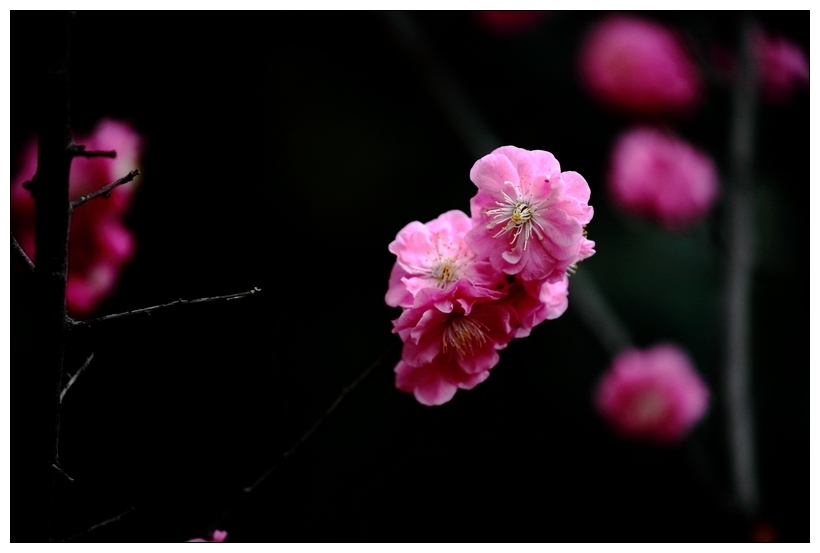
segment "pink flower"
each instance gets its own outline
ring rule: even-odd
[[[507,290],[507,295],[498,301],[508,307],[511,314],[511,325],[515,330],[515,337],[520,338],[528,336],[533,328],[544,321],[558,318],[565,312],[568,306],[568,288],[569,280],[566,273],[562,279],[554,283],[543,281],[521,281],[515,278]]]
[[[588,204],[590,189],[583,176],[571,171],[561,172],[559,164],[551,153],[539,150],[530,151],[512,146],[504,146],[478,160],[471,169],[470,178],[480,191],[470,200],[474,227],[466,236],[466,241],[479,257],[488,258],[495,269],[504,273],[520,275],[522,280],[546,280],[556,282],[562,279],[568,268],[579,259],[585,226],[593,217],[593,209]]]
[[[659,115],[691,112],[699,104],[702,93],[702,83],[697,69],[676,33],[659,24],[632,16],[614,15],[597,24],[587,35],[581,48],[579,59],[579,70],[582,83],[591,95],[611,107],[638,114]]]
[[[781,36],[769,35],[759,31],[754,38],[754,45],[762,94],[764,98],[772,102],[783,104],[787,104],[791,102],[799,87],[808,85],[809,79],[809,65],[805,52],[796,44]]]
[[[463,239],[465,235],[472,228],[471,218],[459,210],[452,210],[425,224],[415,221],[405,226],[388,246],[389,251],[397,256],[397,261],[392,273],[389,287],[385,300],[389,306],[410,307],[419,291],[427,287],[435,287],[446,289],[462,278],[466,278],[475,285],[492,287],[501,277],[486,260],[479,260]]]
[[[412,307],[403,311],[402,315],[394,321],[394,333],[398,333],[404,343],[401,362],[396,367],[398,388],[407,391],[413,391],[420,402],[429,405],[438,405],[450,400],[458,387],[469,389],[488,377],[485,373],[497,364],[499,358],[497,350],[503,348],[513,338],[509,310],[496,302],[504,293],[477,287],[463,278],[446,291],[433,286],[420,290]]]
[[[195,538],[187,541],[190,542],[195,542],[218,543],[225,542],[228,534],[227,531],[219,530],[214,530],[211,539]]]
[[[132,233],[123,225],[123,218],[130,204],[136,184],[132,182],[114,189],[109,198],[97,198],[77,208],[72,215],[69,245],[68,278],[66,293],[67,308],[70,315],[77,317],[87,316],[112,292],[125,264],[133,256],[135,247]],[[77,137],[76,142],[86,146],[86,150],[114,150],[118,153],[115,159],[99,157],[73,159],[70,177],[69,193],[72,200],[92,192],[124,176],[130,171],[138,167],[142,148],[142,140],[128,125],[110,120],[103,120],[89,137]],[[30,257],[35,258],[35,205],[30,193],[21,186],[33,177],[37,168],[37,144],[33,139],[25,149],[20,170],[12,180],[11,201],[11,221],[12,233]]]
[[[477,11],[473,12],[473,16],[478,25],[491,33],[501,36],[513,36],[533,31],[538,27],[549,12],[519,10],[517,11]]]
[[[641,127],[626,132],[617,141],[612,152],[607,184],[613,201],[625,211],[655,219],[671,230],[679,230],[704,216],[711,208],[717,196],[719,183],[716,168],[708,156],[672,134],[646,127]]]
[[[670,443],[680,440],[706,413],[710,393],[685,353],[672,344],[661,344],[646,350],[630,349],[618,355],[609,370],[600,380],[597,390],[595,400],[598,411],[613,425],[618,432],[627,437],[645,439],[659,443]]]

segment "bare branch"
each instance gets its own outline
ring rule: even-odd
[[[61,392],[60,397],[61,404],[64,398],[64,397],[69,389],[74,383],[82,372],[89,366],[94,357],[93,351],[81,367],[77,371],[70,379],[66,385]]]
[[[92,526],[85,530],[69,537],[63,540],[63,542],[67,542],[72,541],[85,535],[100,528],[119,521],[126,516],[136,511],[133,506],[126,511],[117,516]]]
[[[74,479],[68,475],[65,471],[57,465],[53,463],[51,464],[52,468],[56,471],[62,476],[70,482],[73,483]]]
[[[101,157],[116,158],[116,151],[102,151],[86,150],[84,145],[71,144],[69,148],[70,154],[75,157],[84,157],[88,158],[95,157]]]
[[[387,349],[349,385],[343,388],[340,394],[328,408],[302,437],[289,449],[283,454],[280,459],[252,484],[242,489],[241,493],[231,506],[226,509],[212,528],[221,528],[229,517],[245,500],[297,451],[299,447],[311,437],[340,404],[344,398],[369,376],[401,342],[395,342]]]
[[[105,316],[85,321],[69,320],[69,324],[75,327],[84,326],[88,326],[114,319],[133,315],[144,314],[149,314],[156,310],[182,304],[190,304],[210,302],[223,300],[228,301],[245,298],[262,290],[256,287],[248,291],[240,293],[213,297],[208,297],[189,300],[181,299],[168,303]]]
[[[28,270],[29,274],[34,274],[35,269],[35,265],[22,248],[12,234],[11,240],[12,242],[12,249],[16,254],[23,262]]]
[[[119,179],[90,194],[83,196],[76,200],[70,203],[70,208],[73,209],[101,195],[109,197],[112,189],[116,187],[132,181],[139,174],[139,170],[135,169],[130,172],[125,176]]]

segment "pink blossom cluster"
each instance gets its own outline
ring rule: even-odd
[[[662,25],[639,17],[624,15],[612,15],[595,25],[588,33],[582,45],[579,56],[579,69],[582,83],[591,95],[609,107],[630,113],[653,116],[691,113],[701,101],[703,85],[697,68],[680,38],[674,31]]]
[[[719,181],[715,165],[707,155],[671,133],[648,127],[637,127],[624,133],[618,138],[612,151],[607,184],[613,202],[626,212],[656,220],[670,230],[680,230],[704,216],[711,208],[718,194]]]
[[[225,542],[225,541],[229,532],[221,530],[214,530],[210,539],[196,538],[187,541],[190,542],[219,543]]]
[[[109,198],[98,198],[80,206],[73,212],[70,230],[66,299],[69,315],[76,317],[88,316],[112,292],[124,266],[133,257],[135,246],[133,236],[123,221],[134,194],[135,183],[131,182],[113,189]],[[128,124],[104,119],[89,136],[77,136],[76,143],[86,146],[86,150],[115,150],[118,155],[114,159],[103,157],[77,157],[72,162],[69,186],[70,199],[75,200],[99,189],[138,168],[142,147],[142,139]],[[20,168],[12,180],[11,193],[11,231],[29,257],[35,258],[35,230],[36,216],[34,200],[22,184],[34,178],[37,168],[37,145],[33,138],[24,149]]]
[[[498,351],[506,347],[513,338],[524,337],[542,321],[557,318],[567,309],[568,277],[576,263],[594,254],[594,243],[586,238],[585,226],[594,214],[588,203],[591,189],[579,173],[561,170],[558,162],[550,152],[504,146],[476,161],[469,175],[479,192],[471,199],[471,217],[458,210],[449,211],[426,223],[410,222],[387,247],[397,258],[389,279],[386,303],[404,311],[392,324],[403,342],[402,358],[395,368],[397,389],[413,393],[421,404],[438,406],[452,399],[458,389],[470,389],[486,379],[499,360]]]
[[[624,437],[648,440],[661,445],[678,441],[706,414],[709,401],[709,391],[692,364],[688,356],[678,347],[670,344],[660,344],[646,350],[632,349],[623,352],[617,356],[598,384],[595,400],[598,411]]]

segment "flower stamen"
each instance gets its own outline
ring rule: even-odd
[[[457,314],[450,318],[445,327],[443,334],[442,352],[447,353],[449,347],[455,348],[459,356],[463,357],[474,354],[474,349],[479,347],[485,343],[488,339],[485,332],[489,331],[485,325],[474,319]]]

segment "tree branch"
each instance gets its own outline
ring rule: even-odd
[[[755,116],[757,93],[756,71],[753,49],[754,22],[750,16],[745,16],[741,25],[739,54],[740,70],[735,83],[733,102],[731,147],[733,182],[727,191],[727,260],[724,295],[724,316],[726,344],[724,384],[725,388],[732,477],[736,496],[741,508],[749,515],[757,514],[758,495],[754,452],[755,448],[750,397],[750,330],[751,310],[750,301],[752,282],[754,234],[753,212],[753,156]]]
[[[399,346],[400,342],[394,342],[368,367],[349,385],[342,388],[341,393],[328,408],[301,438],[281,456],[279,460],[274,464],[252,484],[241,490],[241,495],[220,517],[211,529],[224,528],[224,522],[238,507],[251,494],[273,474],[314,434],[341,403],[347,395],[351,392],[375,370],[384,360],[387,356]]]
[[[72,541],[98,529],[113,523],[117,522],[126,516],[136,511],[133,506],[126,511],[117,516],[92,526],[85,530],[69,537],[63,540],[63,542],[67,542]]]
[[[127,175],[119,179],[88,195],[82,196],[78,199],[71,202],[70,207],[72,210],[81,205],[101,195],[109,198],[111,190],[118,186],[125,184],[132,181],[139,174],[139,170],[135,169],[127,174]]]
[[[129,316],[143,314],[149,314],[156,310],[183,304],[192,304],[219,301],[223,300],[228,301],[245,298],[261,291],[261,289],[256,287],[248,291],[240,293],[213,297],[208,297],[189,300],[183,299],[173,301],[168,303],[105,316],[85,321],[69,320],[71,326],[76,327],[90,326],[99,323],[105,322],[114,319]]]
[[[63,469],[56,464],[52,463],[52,467],[56,472],[62,476],[67,480],[72,483],[74,482],[74,479],[67,474]]]
[[[95,157],[101,157],[116,158],[116,151],[101,151],[85,150],[85,146],[72,143],[69,148],[70,154],[74,157],[84,157],[88,158]]]
[[[93,351],[81,367],[77,371],[70,379],[66,385],[61,392],[60,397],[60,402],[62,402],[66,394],[69,389],[74,383],[82,372],[89,366],[94,357]]]
[[[35,271],[35,265],[22,248],[12,234],[11,238],[12,244],[12,248],[15,253],[19,259],[23,262],[27,269],[29,274],[33,275]]]

